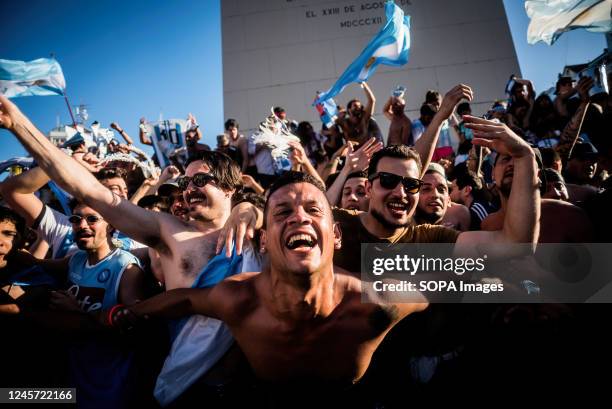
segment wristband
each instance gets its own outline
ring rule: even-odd
[[[114,326],[113,320],[112,320],[115,313],[118,309],[123,308],[126,306],[123,304],[115,304],[109,311],[107,317],[107,322],[110,327]]]

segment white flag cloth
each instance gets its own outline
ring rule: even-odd
[[[612,0],[526,0],[525,5],[526,12],[531,20],[528,28],[527,39],[529,44],[534,44],[539,41],[552,45],[562,33],[582,27],[593,32],[612,32]]]

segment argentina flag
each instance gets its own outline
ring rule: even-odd
[[[66,86],[64,76],[61,68],[59,64],[55,59],[49,58],[41,58],[29,62],[0,59],[0,93],[9,98],[17,97],[32,96],[63,95]]]
[[[583,28],[589,31],[603,33],[612,31],[612,0],[526,0],[524,9],[531,20],[528,28],[527,39],[529,44],[534,44],[540,40],[551,46],[563,33],[574,29]]]
[[[403,10],[395,4],[393,0],[385,2],[385,10],[387,22],[381,31],[374,37],[357,58],[345,71],[331,88],[326,92],[321,94],[314,103],[317,104],[333,97],[340,93],[349,83],[366,81],[379,64],[394,66],[401,66],[408,62],[410,46],[410,16],[404,16]]]

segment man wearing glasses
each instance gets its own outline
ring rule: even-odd
[[[476,231],[460,233],[447,227],[424,224],[415,226],[412,219],[419,200],[419,192],[423,184],[420,178],[422,173],[421,160],[415,150],[404,145],[387,147],[373,154],[368,170],[367,194],[371,197],[369,212],[359,213],[335,209],[334,219],[339,222],[343,235],[343,247],[334,254],[334,264],[353,272],[360,272],[360,260],[353,255],[359,254],[361,243],[381,242],[386,243],[463,243],[472,245],[479,243],[536,243],[538,235],[539,205],[539,195],[537,189],[537,168],[533,152],[527,143],[520,138],[505,125],[474,117],[465,116],[466,125],[475,133],[474,143],[493,148],[499,152],[510,156],[514,164],[513,189],[509,200],[513,205],[512,211],[507,213],[502,230],[492,232]]]
[[[60,260],[41,260],[37,261],[47,272],[57,277],[59,282],[66,282],[65,290],[50,292],[49,309],[67,313],[56,324],[78,327],[81,333],[90,335],[76,339],[68,345],[70,377],[79,394],[79,402],[85,407],[100,405],[104,407],[123,407],[135,391],[136,379],[132,373],[133,353],[130,347],[115,339],[99,336],[104,313],[117,304],[132,305],[145,298],[145,273],[140,267],[138,260],[133,254],[113,246],[112,235],[114,229],[92,208],[73,199],[70,204],[73,213],[69,218],[78,250],[70,256]]]
[[[186,178],[181,181],[184,197],[189,209],[190,220],[185,222],[170,214],[149,211],[141,208],[112,192],[97,181],[93,175],[76,162],[65,160],[65,155],[48,140],[11,101],[0,95],[0,126],[10,130],[37,161],[47,175],[73,196],[97,211],[109,223],[130,237],[156,250],[159,255],[166,290],[191,287],[215,255],[217,235],[231,213],[231,197],[240,182],[240,169],[227,155],[216,152],[205,151],[190,159],[186,166]],[[200,328],[209,335],[198,344],[198,350],[207,359],[196,367],[200,374],[207,372],[233,344],[231,334],[219,320],[201,322]],[[166,389],[175,395],[184,389],[172,386]],[[186,381],[178,386],[187,387],[190,383]]]

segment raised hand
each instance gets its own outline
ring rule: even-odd
[[[382,142],[377,142],[375,138],[371,138],[355,151],[353,151],[353,145],[349,143],[346,159],[345,166],[350,173],[365,170],[368,166],[372,155],[383,147]]]
[[[465,115],[463,118],[467,127],[473,130],[474,137],[471,142],[475,145],[482,146],[496,151],[501,154],[507,154],[515,158],[527,155],[532,154],[531,147],[505,124],[492,121],[481,118]]]
[[[301,165],[305,163],[308,159],[303,147],[299,142],[290,141],[288,144],[292,149],[290,154],[290,158],[291,162],[295,165]]]
[[[578,82],[575,88],[577,91],[582,101],[588,101],[589,99],[589,91],[594,85],[594,80],[590,77],[582,77]]]
[[[448,119],[454,111],[455,107],[462,99],[466,99],[470,102],[473,98],[473,92],[471,88],[467,85],[463,84],[459,84],[454,87],[449,91],[445,94],[438,112],[438,115],[442,115],[444,119]]]
[[[170,165],[163,169],[163,170],[159,178],[163,182],[177,177],[181,174],[180,170],[176,167],[172,165]]]
[[[12,130],[18,121],[22,119],[26,119],[21,112],[18,107],[14,104],[7,98],[0,93],[0,126],[9,130]]]
[[[252,176],[246,174],[242,174],[241,177],[242,182],[245,187],[253,188],[257,183]]]

